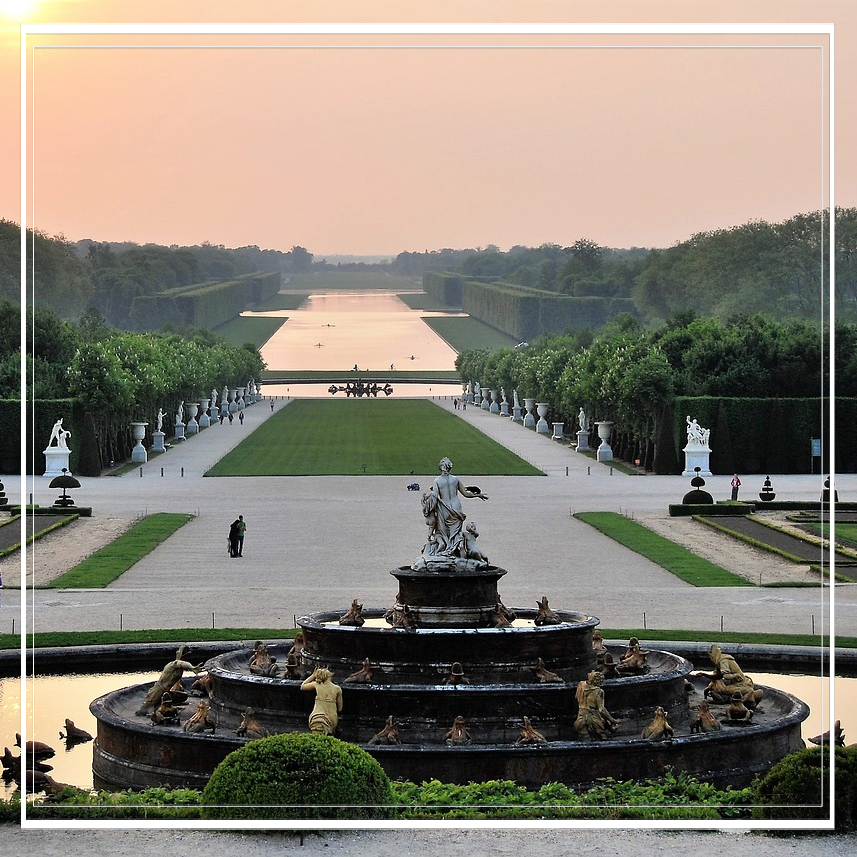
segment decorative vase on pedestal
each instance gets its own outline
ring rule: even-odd
[[[237,400],[238,410],[242,410],[246,408],[246,403],[244,397],[247,387],[243,386],[237,389]]]
[[[198,422],[200,429],[209,427],[210,423],[210,419],[208,414],[209,402],[209,398],[202,398],[200,405],[200,414]]]
[[[236,413],[239,409],[237,401],[238,395],[238,388],[234,388],[229,391],[229,397],[228,412],[232,413]]]
[[[537,433],[546,434],[550,434],[550,428],[545,418],[549,407],[549,403],[541,402],[543,403],[536,403],[537,411],[539,418],[536,428]]]
[[[491,390],[483,387],[482,390],[482,399],[480,405],[481,409],[486,410],[490,410],[491,400]]]
[[[598,434],[601,442],[596,452],[596,459],[601,462],[613,460],[613,451],[609,444],[611,434],[614,423],[611,421],[597,421],[596,423]]]
[[[199,425],[196,419],[196,417],[199,407],[199,403],[189,403],[187,405],[189,417],[186,426],[186,435],[192,435],[198,433],[199,429]]]
[[[136,442],[131,452],[131,460],[136,463],[146,463],[148,459],[147,452],[142,442],[145,435],[145,431],[148,424],[147,422],[132,422],[130,425],[133,438]]]
[[[500,395],[499,391],[495,389],[491,391],[491,395],[492,399],[489,409],[490,413],[495,414],[495,415],[500,413],[499,399]]]
[[[535,398],[524,397],[524,404],[526,412],[523,423],[524,427],[529,428],[535,428],[536,424],[535,418],[532,412],[536,405]]]

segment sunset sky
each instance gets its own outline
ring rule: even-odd
[[[572,243],[581,236],[611,247],[668,246],[697,232],[759,220],[777,221],[827,205],[827,34],[562,34],[547,26],[543,34],[416,34],[48,35],[31,37],[28,146],[33,173],[27,224],[48,233],[79,239],[277,248],[303,245],[318,257],[331,254],[394,254],[403,250]],[[833,22],[836,26],[836,205],[857,206],[857,176],[849,143],[854,140],[857,19],[853,2],[612,2],[534,2],[410,3],[361,3],[360,22],[446,22],[741,23]],[[0,84],[4,121],[0,217],[20,222],[19,49],[15,21],[111,23],[174,22],[177,7],[188,24],[252,20],[226,2],[30,2],[1,0]],[[354,3],[287,4],[295,22],[355,22]],[[281,21],[282,2],[252,3],[253,22]]]

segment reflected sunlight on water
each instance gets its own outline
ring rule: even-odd
[[[262,356],[270,369],[297,370],[350,371],[356,364],[360,370],[381,371],[393,366],[395,370],[423,371],[452,370],[457,353],[420,319],[424,316],[451,315],[410,309],[392,292],[337,292],[311,295],[299,309],[279,312],[247,313],[242,315],[285,316],[289,318],[261,349]]]

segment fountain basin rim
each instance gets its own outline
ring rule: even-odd
[[[477,634],[553,632],[566,632],[570,629],[593,628],[600,624],[600,619],[581,613],[569,611],[555,611],[563,621],[559,624],[521,627],[484,628],[464,627],[438,627],[407,629],[388,627],[341,625],[337,624],[339,620],[347,611],[339,610],[312,613],[301,616],[296,621],[299,626],[336,633],[342,632],[381,633],[388,634],[392,631],[401,633],[430,635],[457,634]],[[362,610],[364,617],[370,619],[381,619],[389,611],[376,608]],[[538,612],[534,608],[511,608],[520,618],[529,619],[534,618]]]

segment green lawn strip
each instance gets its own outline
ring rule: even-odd
[[[470,349],[486,349],[491,351],[516,345],[519,340],[475,318],[469,317],[442,317],[426,317],[422,320],[456,351],[460,352]]]
[[[454,472],[470,483],[472,477],[483,475],[543,475],[540,471],[462,420],[426,400],[358,399],[322,400],[303,399],[295,402],[271,416],[205,474],[211,476],[390,475],[414,476],[424,480],[438,474],[438,462],[446,455],[454,462]]]
[[[847,553],[848,550],[853,551],[857,550],[857,524],[837,523],[835,527],[836,544],[845,548]],[[830,524],[809,523],[804,525],[806,528],[818,533],[826,539],[829,539],[830,533]]]
[[[287,321],[287,317],[248,317],[238,316],[217,327],[215,332],[233,345],[241,346],[249,342],[258,349]]]
[[[748,581],[698,556],[640,524],[614,512],[578,512],[573,516],[594,527],[604,534],[659,565],[689,584],[703,587],[726,586],[751,586]]]
[[[27,636],[27,645],[36,648],[65,647],[92,645],[117,645],[141,643],[201,643],[206,642],[292,639],[299,629],[260,628],[174,628],[130,631],[69,631],[45,632]],[[624,640],[634,636],[643,641],[650,640],[763,645],[813,646],[827,647],[830,638],[803,634],[785,634],[720,632],[645,628],[612,629],[598,628],[607,640]],[[0,649],[19,649],[21,637],[11,634],[0,634]],[[857,648],[857,637],[836,637],[836,648]]]
[[[182,513],[161,513],[152,514],[140,520],[126,532],[53,581],[47,588],[103,588],[116,579],[191,519],[193,515]]]

